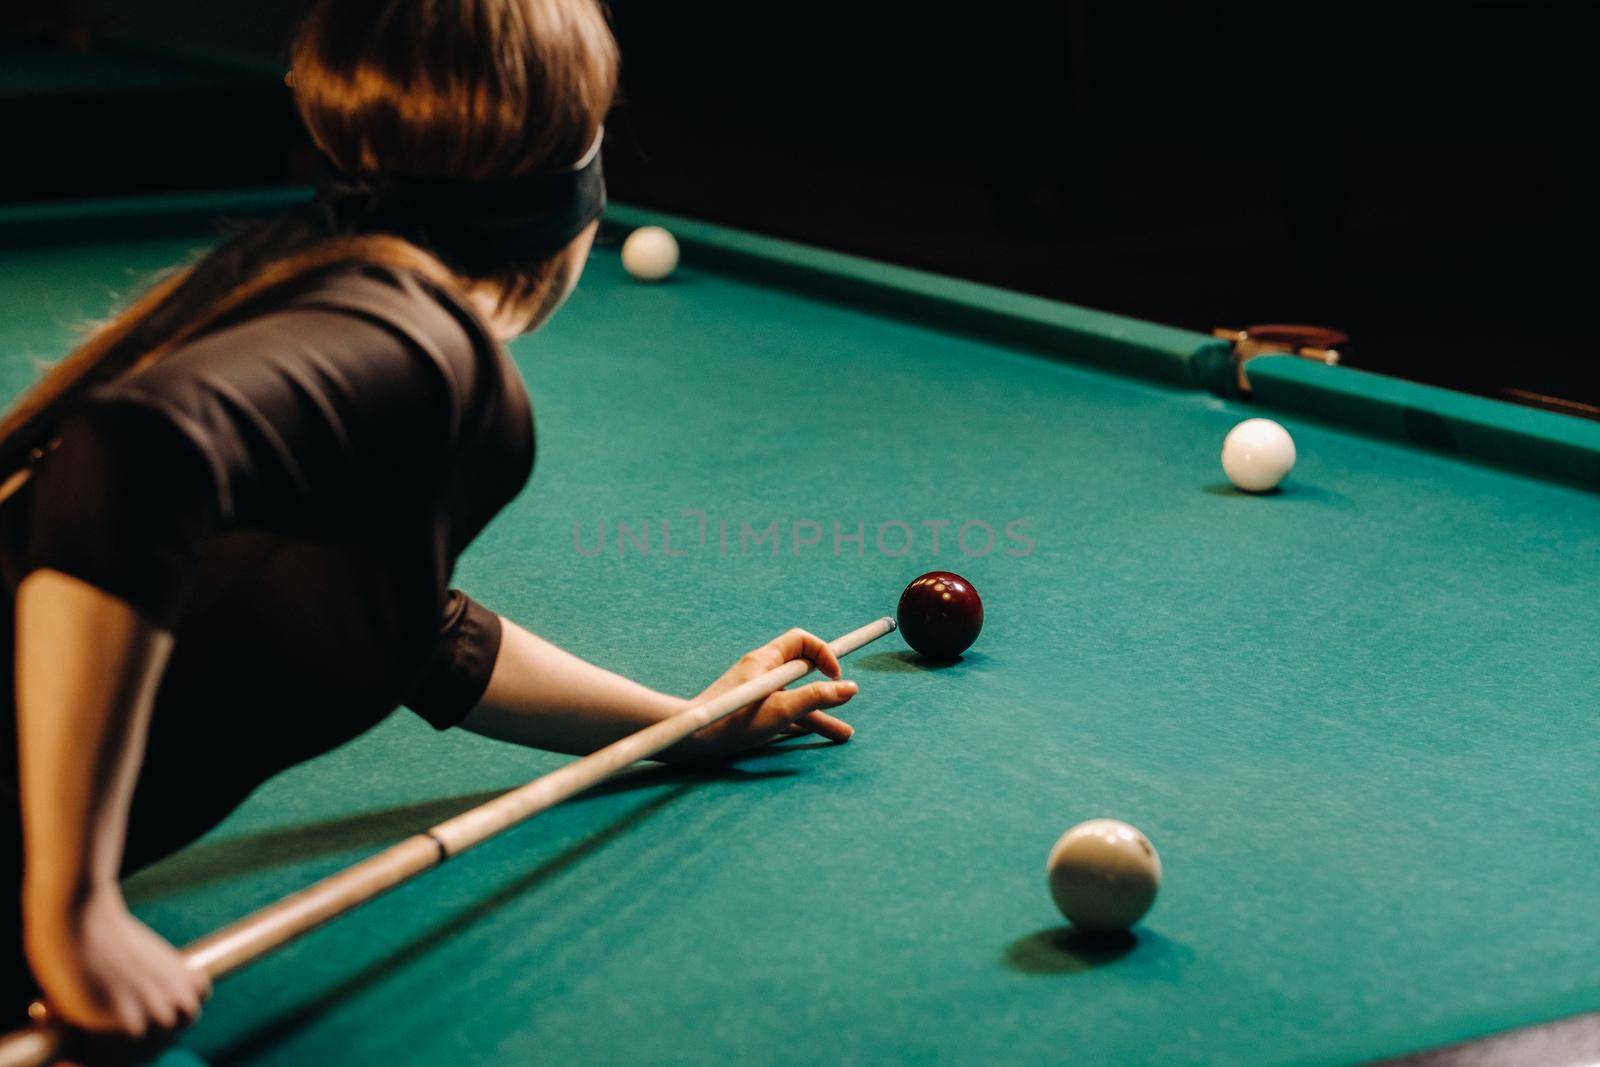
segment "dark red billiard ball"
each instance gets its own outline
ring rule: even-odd
[[[897,610],[897,623],[904,639],[912,649],[931,660],[953,660],[970,647],[981,631],[983,622],[983,605],[978,593],[969,581],[953,572],[936,571],[924,574],[912,581],[901,595]]]

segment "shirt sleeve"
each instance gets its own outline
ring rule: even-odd
[[[458,725],[481,700],[490,680],[502,641],[502,623],[500,617],[458,590],[451,590],[445,606],[438,642],[417,686],[403,703],[440,730]]]
[[[50,568],[75,577],[127,602],[157,626],[172,630],[196,572],[201,548],[218,519],[217,494],[209,466],[194,443],[167,421],[138,407],[119,407],[67,421],[55,447],[37,471],[28,541],[30,569]]]

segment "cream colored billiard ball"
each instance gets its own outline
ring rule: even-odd
[[[1047,868],[1050,891],[1060,912],[1077,927],[1092,933],[1109,933],[1126,930],[1146,914],[1156,898],[1162,875],[1159,855],[1144,834],[1131,825],[1114,819],[1093,819],[1070,828],[1050,851]]]
[[[1256,493],[1266,492],[1277,487],[1295,465],[1296,451],[1293,439],[1280,424],[1266,418],[1252,418],[1240,423],[1231,430],[1225,439],[1222,450],[1222,465],[1230,481],[1241,490]]]
[[[624,242],[621,255],[623,264],[627,272],[636,279],[644,281],[659,281],[667,277],[675,270],[679,260],[679,247],[677,241],[669,231],[659,226],[646,226],[633,231]]]

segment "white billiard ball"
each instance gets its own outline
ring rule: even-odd
[[[1264,418],[1252,418],[1240,423],[1229,432],[1223,444],[1221,460],[1228,478],[1239,489],[1255,493],[1267,492],[1277,487],[1295,465],[1296,451],[1293,439],[1279,423]]]
[[[669,231],[659,226],[647,226],[634,230],[624,241],[621,254],[624,267],[631,276],[641,281],[658,281],[664,279],[674,271],[679,261],[679,247],[677,241]]]
[[[1110,933],[1126,930],[1146,914],[1156,898],[1163,873],[1157,852],[1145,835],[1133,826],[1115,819],[1094,819],[1071,827],[1053,846],[1047,864],[1049,887],[1056,906],[1075,926],[1092,933]]]

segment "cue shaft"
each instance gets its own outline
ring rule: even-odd
[[[710,699],[693,703],[680,712],[420,833],[191,943],[182,952],[190,966],[217,980],[367,901],[458,854],[646,759],[746,706],[782,689],[815,670],[811,661],[797,658]],[[0,1067],[45,1067],[61,1055],[66,1033],[47,1018],[0,1038]],[[829,642],[834,655],[842,657],[895,630],[895,620],[886,616]]]
[[[792,660],[711,699],[692,706],[536,780],[435,826],[427,834],[438,842],[447,857],[456,855],[516,824],[587,789],[632,764],[657,753],[726,716],[797,681],[815,668],[808,660]],[[885,616],[829,643],[836,657],[842,657],[896,629],[894,620]]]
[[[797,658],[708,700],[701,702],[442,823],[191,943],[183,952],[189,965],[218,979],[329,920],[521,822],[589,788],[633,764],[658,753],[699,730],[795,682],[815,669],[809,661]],[[829,643],[836,656],[843,656],[894,630],[894,619],[881,618]]]

